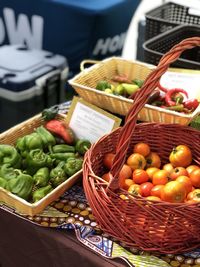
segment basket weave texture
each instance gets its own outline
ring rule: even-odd
[[[181,144],[188,145],[192,151],[195,164],[200,164],[200,132],[190,127],[176,124],[168,124],[146,123],[136,124],[137,115],[147,101],[148,97],[152,91],[157,85],[161,76],[168,69],[169,65],[177,59],[183,51],[200,45],[200,37],[195,37],[184,40],[173,48],[163,56],[157,68],[150,74],[146,80],[126,118],[126,121],[124,126],[103,137],[89,149],[85,156],[83,167],[83,182],[85,193],[94,215],[101,229],[107,233],[130,246],[135,246],[147,251],[158,251],[164,253],[177,253],[190,250],[200,246],[200,206],[197,204],[182,203],[178,204],[163,202],[153,202],[141,197],[134,197],[130,195],[124,190],[119,188],[118,174],[122,166],[132,151],[133,145],[139,142],[145,142],[149,144],[152,151],[157,152],[160,156],[163,164],[167,163],[169,154],[174,146]],[[103,166],[103,156],[109,152],[116,153],[111,171],[113,177],[108,185],[101,177],[105,170]],[[124,200],[120,198],[120,194],[125,194],[128,199]]]

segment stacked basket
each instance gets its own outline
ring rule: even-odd
[[[83,166],[83,180],[86,196],[91,207],[94,215],[101,228],[107,233],[128,245],[140,247],[141,249],[149,251],[159,251],[165,253],[176,253],[186,251],[200,246],[200,207],[198,203],[194,204],[182,203],[178,204],[163,202],[155,202],[139,197],[134,197],[119,187],[119,182],[118,175],[120,170],[131,151],[134,144],[142,141],[148,143],[151,147],[153,151],[157,152],[161,156],[163,165],[167,162],[169,153],[176,144],[184,144],[190,147],[193,153],[193,159],[196,164],[200,164],[200,132],[189,127],[176,124],[159,124],[152,123],[136,124],[138,114],[144,106],[150,94],[158,84],[160,78],[166,71],[171,63],[178,59],[182,52],[186,50],[200,45],[200,37],[186,39],[174,47],[167,53],[162,58],[156,69],[149,75],[137,96],[126,118],[126,122],[124,126],[101,138],[97,143],[92,146],[86,154]],[[113,177],[108,185],[101,177],[104,172],[103,161],[103,156],[109,152],[116,153],[111,171]],[[126,194],[127,200],[120,199],[120,194]]]

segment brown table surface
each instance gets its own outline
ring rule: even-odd
[[[70,267],[98,267],[102,266],[109,267],[122,267],[127,266],[121,259],[114,260],[110,260],[96,254],[87,248],[78,241],[73,230],[66,231],[38,226],[31,223],[11,214],[8,212],[0,209],[0,267],[59,267],[63,266]]]

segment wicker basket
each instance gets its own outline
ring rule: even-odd
[[[126,116],[133,103],[134,100],[123,97],[113,95],[94,89],[96,85],[99,80],[108,79],[112,78],[115,74],[126,74],[128,78],[132,79],[136,78],[144,80],[151,73],[155,66],[126,60],[121,58],[115,57],[110,58],[106,59],[95,65],[86,69],[76,76],[69,81],[69,83],[82,98],[91,103],[99,107],[107,110],[113,113],[122,115]],[[166,123],[177,123],[183,125],[187,125],[198,115],[200,111],[200,107],[195,110],[192,114],[183,114],[147,104],[140,110],[137,118],[141,121],[151,122]]]
[[[45,209],[48,205],[59,197],[78,180],[82,173],[82,170],[81,170],[72,176],[64,182],[58,186],[43,198],[37,202],[32,204],[0,187],[0,201],[5,203],[12,207],[20,213],[25,214],[32,216],[39,213]],[[23,122],[11,128],[0,135],[0,144],[9,144],[14,145],[17,139],[22,136],[32,133],[35,128],[40,126],[40,125],[44,124],[41,115],[36,115],[30,119]],[[57,119],[61,120],[65,120],[65,115],[57,115]]]
[[[103,231],[128,245],[135,246],[148,251],[157,251],[165,253],[176,253],[186,251],[200,246],[200,206],[197,204],[190,204],[186,203],[174,204],[163,202],[153,202],[141,197],[134,197],[130,195],[126,191],[119,188],[118,174],[127,157],[131,154],[133,145],[139,142],[145,142],[149,144],[152,151],[157,152],[160,156],[163,164],[167,163],[169,154],[174,146],[181,144],[185,144],[189,146],[193,153],[193,159],[196,164],[200,164],[200,132],[190,127],[176,124],[141,123],[136,125],[137,115],[144,105],[148,97],[152,91],[157,85],[161,76],[167,69],[171,63],[177,59],[184,50],[200,45],[200,37],[186,39],[170,50],[161,60],[157,68],[149,76],[143,85],[143,89],[139,92],[122,128],[119,128],[110,134],[103,137],[95,144],[88,151],[85,156],[83,167],[83,180],[84,188],[89,204],[96,219]],[[103,164],[103,156],[109,152],[116,153],[111,171],[113,178],[108,185],[100,178],[105,171]],[[119,194],[127,194],[128,201],[120,198]]]

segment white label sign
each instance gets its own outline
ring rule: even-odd
[[[77,138],[82,139],[84,138],[90,140],[90,142],[94,143],[95,142],[104,135],[110,133],[115,127],[120,125],[121,120],[118,118],[102,110],[102,112],[99,112],[100,109],[96,107],[93,109],[92,107],[80,102],[77,102],[74,109],[69,122],[69,125],[76,135]],[[117,126],[116,124],[117,121]]]

